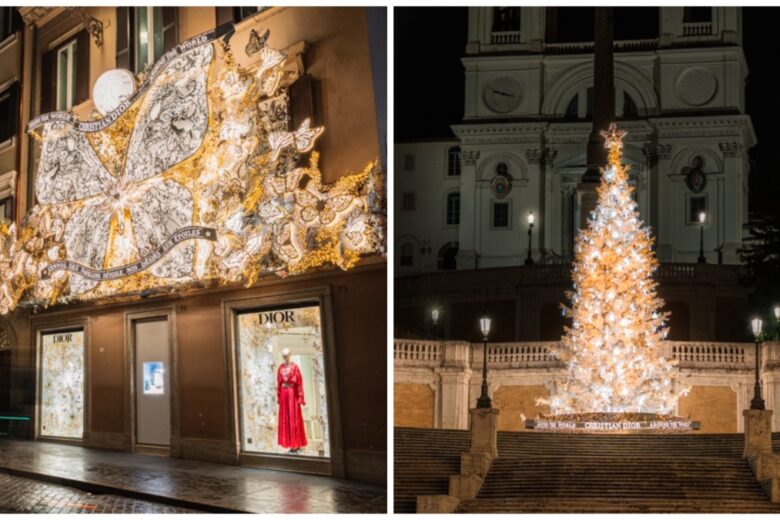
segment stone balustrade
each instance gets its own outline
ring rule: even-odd
[[[708,36],[712,34],[712,23],[708,21],[706,22],[692,22],[683,24],[683,36],[687,37],[704,36]]]
[[[755,362],[755,348],[753,343],[724,342],[666,341],[663,346],[666,358],[676,360],[680,368],[700,369],[752,370]],[[446,365],[449,358],[467,361],[461,353],[448,356],[449,351],[468,349],[471,353],[469,362],[464,364],[481,367],[483,344],[453,341],[396,339],[394,343],[394,360],[396,365],[403,366],[436,367]],[[551,368],[564,366],[551,352],[558,342],[506,342],[502,343],[488,343],[488,368],[493,369],[502,369],[544,367]],[[774,359],[774,354],[780,354],[780,343],[768,342],[764,344],[763,366],[776,364],[780,359]]]
[[[439,341],[429,340],[411,340],[397,339],[394,343],[394,360],[397,365],[407,365],[425,367],[432,367],[441,365],[443,347],[444,343]]]

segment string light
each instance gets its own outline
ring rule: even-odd
[[[51,150],[64,143],[76,159],[93,154],[96,166],[104,168],[107,182],[128,188],[103,190],[97,198],[106,198],[105,246],[82,235],[80,243],[69,243],[64,232],[73,218],[96,197],[34,206],[18,232],[14,226],[0,221],[0,314],[10,313],[20,301],[42,305],[137,294],[146,290],[169,291],[186,286],[203,286],[210,283],[254,285],[263,274],[274,273],[283,277],[330,265],[346,270],[352,268],[364,254],[385,254],[386,205],[383,173],[378,161],[370,162],[361,172],[344,174],[333,184],[323,184],[314,143],[324,130],[305,121],[297,130],[289,131],[288,88],[298,77],[290,69],[286,55],[265,47],[250,67],[239,66],[228,44],[221,41],[212,43],[220,68],[212,58],[205,69],[207,126],[198,150],[158,174],[135,183],[125,179],[132,141],[147,108],[143,102],[153,89],[160,91],[173,84],[180,93],[199,72],[176,63],[185,56],[174,57],[148,90],[108,127],[73,138],[71,123],[46,123],[41,133],[32,129],[31,134]],[[214,240],[194,239],[174,246],[162,254],[160,262],[174,261],[177,270],[170,274],[153,273],[151,266],[123,276],[88,284],[70,268],[49,273],[46,268],[55,261],[72,260],[72,251],[83,247],[99,250],[99,265],[85,265],[98,271],[130,265],[142,258],[137,230],[151,224],[138,221],[138,204],[131,213],[126,198],[138,203],[146,192],[170,185],[168,195],[154,200],[165,207],[147,209],[188,216],[186,224],[216,230]],[[179,119],[177,130],[194,135],[193,123]],[[308,166],[299,166],[300,155],[310,151]],[[186,97],[178,103],[197,104]],[[101,219],[105,213],[95,213],[94,218]]]
[[[538,403],[549,405],[554,416],[551,423],[564,414],[604,413],[609,414],[645,413],[667,415],[674,411],[679,397],[683,392],[670,385],[673,363],[663,357],[662,342],[668,331],[666,324],[667,314],[661,312],[664,302],[656,295],[656,284],[652,277],[657,261],[652,251],[652,237],[640,219],[637,204],[633,199],[626,166],[621,161],[624,132],[612,124],[607,132],[603,132],[609,152],[607,165],[598,188],[598,204],[585,229],[577,237],[573,277],[575,292],[567,293],[572,307],[564,306],[564,313],[573,319],[572,327],[567,327],[559,349],[555,353],[566,363],[567,375],[549,399],[540,399]],[[654,424],[659,429],[680,428],[679,421]]]

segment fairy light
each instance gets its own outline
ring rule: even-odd
[[[621,161],[624,132],[612,124],[607,132],[603,132],[609,152],[607,165],[598,190],[598,204],[585,229],[577,237],[573,278],[575,291],[568,294],[571,304],[563,310],[573,321],[572,327],[567,328],[557,354],[567,365],[566,377],[549,399],[539,399],[540,403],[549,405],[554,416],[551,421],[563,414],[608,413],[646,413],[664,415],[672,413],[682,392],[670,384],[673,363],[663,357],[662,342],[668,331],[666,324],[667,314],[661,312],[664,302],[656,295],[656,284],[651,277],[658,264],[652,250],[652,237],[640,219],[637,204],[633,199],[626,166]],[[663,421],[653,426],[659,429],[683,429],[680,421]],[[629,429],[633,428],[601,424],[584,429]]]
[[[108,216],[103,263],[91,268],[108,269],[139,260],[136,225],[144,226],[128,208],[137,205],[146,191],[166,183],[178,186],[186,198],[159,198],[167,211],[191,214],[192,225],[216,229],[216,241],[196,240],[192,262],[176,279],[156,276],[148,269],[73,291],[73,282],[80,276],[68,271],[57,271],[45,279],[43,269],[53,261],[68,259],[68,251],[75,247],[62,236],[71,218],[89,202],[83,200],[34,206],[18,232],[13,225],[0,221],[0,315],[12,311],[21,299],[42,305],[136,294],[148,289],[165,291],[206,281],[254,285],[263,274],[292,275],[331,265],[347,271],[365,254],[385,254],[385,220],[384,173],[376,160],[359,172],[345,174],[332,184],[323,183],[314,144],[325,128],[310,126],[310,120],[289,132],[288,88],[298,77],[290,72],[286,55],[265,47],[251,66],[241,67],[224,41],[214,42],[214,54],[222,63],[218,68],[212,60],[205,75],[209,125],[197,151],[142,185],[123,182],[130,144],[147,92],[105,129],[87,133],[77,146],[89,147],[116,184],[106,186],[105,200],[93,217]],[[66,139],[70,127],[49,125],[30,134],[45,145],[49,140]],[[159,75],[159,82],[191,78],[197,70],[174,70]],[[310,152],[309,165],[298,166],[298,155]],[[169,250],[165,255],[176,255],[180,245]]]

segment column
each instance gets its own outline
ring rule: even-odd
[[[441,381],[441,401],[440,412],[441,416],[440,427],[446,429],[468,429],[469,389],[469,383],[472,371],[469,365],[469,361],[471,344],[467,342],[449,341],[444,343],[443,366],[437,370]]]
[[[480,152],[475,150],[462,150],[461,155],[460,201],[459,239],[459,249],[457,257],[457,270],[475,269],[478,251],[476,249],[476,231],[478,223],[478,216],[476,208],[477,200],[477,179],[476,170]]]

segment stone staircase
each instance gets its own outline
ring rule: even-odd
[[[716,513],[739,512],[780,512],[780,504],[772,504],[754,475],[747,460],[742,458],[744,434],[601,435],[529,432],[498,432],[499,457],[495,459],[476,498],[461,502],[459,512],[546,512],[701,512]],[[415,512],[416,496],[448,494],[448,476],[459,473],[459,454],[468,449],[469,433],[464,430],[430,430],[395,428],[395,512]],[[780,433],[772,435],[774,448],[780,451]]]

